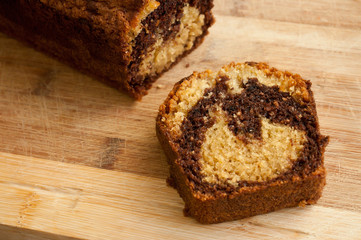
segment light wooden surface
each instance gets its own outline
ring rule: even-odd
[[[135,102],[124,94],[108,87],[0,33],[0,239],[122,239],[126,238],[143,239],[207,239],[211,238],[228,239],[242,238],[257,239],[361,239],[361,5],[361,1],[333,0],[298,1],[290,0],[232,0],[215,0],[215,11],[217,22],[210,30],[210,34],[199,48],[163,76],[141,102]],[[304,208],[293,208],[237,221],[213,225],[200,225],[193,219],[182,216],[183,203],[176,191],[164,184],[168,173],[165,157],[156,139],[154,125],[158,108],[176,81],[188,75],[194,70],[216,69],[232,61],[244,62],[249,60],[268,62],[271,66],[297,73],[312,81],[318,110],[322,133],[331,136],[331,141],[327,149],[325,162],[328,173],[324,194],[317,205]]]

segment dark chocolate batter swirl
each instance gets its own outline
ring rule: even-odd
[[[200,156],[200,150],[205,138],[205,131],[215,123],[215,119],[210,116],[211,111],[213,111],[215,106],[221,106],[222,110],[227,114],[229,130],[246,143],[251,139],[257,139],[261,140],[262,136],[261,129],[261,117],[268,118],[270,122],[289,126],[306,132],[306,140],[304,144],[304,149],[298,159],[293,163],[292,168],[270,181],[273,181],[290,178],[294,175],[304,176],[314,171],[322,162],[322,150],[327,144],[328,138],[321,135],[317,121],[315,104],[311,103],[307,104],[302,104],[298,102],[287,92],[281,92],[277,86],[269,87],[260,83],[256,78],[248,79],[248,82],[243,86],[244,90],[239,94],[232,94],[228,93],[228,87],[226,83],[229,79],[225,76],[219,78],[215,87],[205,91],[204,95],[189,112],[187,117],[183,122],[181,126],[182,134],[178,141],[182,158],[181,165],[185,171],[190,181],[195,182],[194,187],[201,192],[224,191],[228,192],[233,191],[235,187],[226,183],[222,184],[213,184],[203,181],[199,162]],[[239,181],[237,187],[261,185],[267,182],[261,182]],[[307,81],[307,89],[312,97],[311,83]]]

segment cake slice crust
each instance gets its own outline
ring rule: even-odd
[[[209,71],[194,74],[178,82],[160,109],[157,121],[157,131],[158,137],[168,157],[170,168],[170,180],[186,203],[185,212],[203,223],[212,223],[241,218],[271,211],[281,208],[316,202],[320,196],[325,182],[325,170],[323,164],[323,154],[329,138],[320,134],[315,104],[309,81],[304,80],[298,75],[279,71],[263,63],[252,63],[236,64],[232,63],[216,73]]]

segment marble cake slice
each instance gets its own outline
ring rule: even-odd
[[[217,72],[206,71],[201,73],[196,72],[177,83],[165,101],[160,107],[156,123],[157,135],[166,153],[170,167],[169,184],[175,187],[185,203],[185,214],[193,217],[202,223],[215,223],[248,217],[273,211],[282,208],[315,203],[320,198],[325,182],[324,153],[329,138],[321,135],[310,81],[306,81],[298,75],[280,71],[263,63],[246,62],[242,64],[231,63]]]
[[[0,31],[5,33],[29,44],[37,49],[49,54],[117,88],[122,88],[138,99],[145,95],[152,84],[160,75],[201,43],[209,28],[214,21],[211,11],[213,0],[110,0],[106,1],[98,0],[69,0],[65,1],[53,0],[13,0],[9,1],[0,1]]]

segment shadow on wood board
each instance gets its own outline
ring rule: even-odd
[[[0,239],[3,240],[80,240],[79,238],[75,238],[64,236],[38,231],[20,228],[4,225],[0,224]]]

